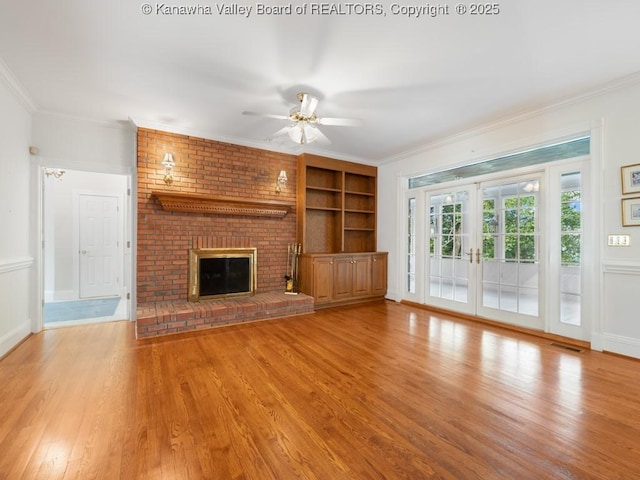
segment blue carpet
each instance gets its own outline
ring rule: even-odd
[[[48,303],[44,304],[44,323],[53,322],[75,320],[112,316],[115,312],[121,297],[106,298],[83,300]]]

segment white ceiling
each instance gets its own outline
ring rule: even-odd
[[[283,151],[297,152],[295,144],[267,142],[268,136],[287,124],[280,120],[241,115],[246,110],[285,115],[297,102],[296,93],[304,90],[319,97],[318,116],[361,118],[362,127],[321,126],[331,145],[309,144],[305,150],[374,164],[405,154],[433,140],[509,114],[558,101],[640,71],[640,2],[633,0],[507,0],[499,4],[500,14],[489,16],[458,15],[449,3],[449,15],[415,18],[393,14],[390,3],[383,3],[384,15],[296,15],[257,15],[257,2],[214,3],[185,0],[170,0],[167,4],[150,2],[153,13],[144,16],[141,6],[146,0],[101,0],[31,1],[0,0],[0,57],[35,104],[38,111],[109,122],[133,120],[139,125]],[[163,5],[211,7],[211,15],[165,15],[157,11]],[[250,17],[218,13],[218,6],[250,5]],[[288,1],[262,1],[266,4],[287,5]]]

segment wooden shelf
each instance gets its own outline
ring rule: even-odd
[[[348,209],[343,210],[347,213],[354,213],[371,214],[375,214],[375,211],[371,210],[364,210]]]
[[[341,211],[341,209],[339,208],[321,207],[311,206],[307,206],[306,209],[309,210],[331,211]]]
[[[174,212],[225,215],[270,217],[277,217],[281,218],[287,215],[291,210],[292,205],[276,202],[230,197],[211,196],[192,194],[161,191],[152,191],[151,196],[156,197],[165,211]]]
[[[310,154],[304,154],[299,157],[298,172],[298,241],[302,244],[303,253],[371,252],[376,250],[376,213],[377,171],[376,167],[322,157]]]
[[[348,194],[353,195],[357,195],[366,196],[375,197],[375,194],[373,193],[365,192],[353,191],[345,190],[345,193]]]
[[[332,188],[321,187],[311,186],[306,186],[307,190],[312,190],[326,192],[330,192],[341,193],[341,191],[340,189]]]

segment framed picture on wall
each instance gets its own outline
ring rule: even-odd
[[[622,198],[622,222],[623,226],[640,226],[640,197],[634,197],[630,198]]]
[[[621,167],[622,192],[623,194],[640,193],[640,164],[634,164]]]

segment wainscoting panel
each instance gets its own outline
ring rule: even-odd
[[[640,262],[634,262],[606,261],[603,268],[604,276],[604,308],[602,340],[603,344],[603,350],[634,357],[640,358],[640,322],[638,293],[640,292]]]
[[[29,315],[29,282],[30,270],[33,264],[33,257],[22,257],[10,259],[0,260],[0,295],[2,307],[0,318],[0,358],[8,352],[31,333],[31,323]]]

